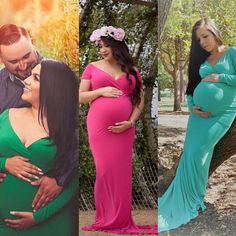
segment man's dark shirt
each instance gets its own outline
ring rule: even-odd
[[[0,113],[1,113],[5,110],[11,108],[16,108],[29,106],[30,105],[25,102],[21,99],[21,98],[23,91],[24,86],[22,82],[17,77],[12,74],[5,68],[3,68],[0,72]],[[77,142],[77,138],[76,131],[75,131],[73,143],[74,148],[68,154],[68,160],[69,164],[67,165],[67,169],[63,171],[62,175],[55,176],[57,175],[52,174],[49,176],[55,177],[59,185],[64,186],[68,184],[73,176],[76,169],[77,169],[79,161],[78,159]]]

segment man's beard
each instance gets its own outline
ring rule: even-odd
[[[33,63],[32,63],[28,65],[27,66],[27,67],[25,71],[29,70],[28,71],[24,76],[23,76],[18,73],[18,70],[17,73],[14,74],[16,77],[22,80],[24,80],[30,76],[33,68],[37,65],[37,62]]]

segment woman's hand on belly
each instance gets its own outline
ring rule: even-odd
[[[193,106],[192,110],[193,112],[194,113],[199,116],[203,118],[207,118],[211,116],[211,113],[210,112],[206,112],[202,111],[200,107],[196,106]]]
[[[132,127],[132,122],[130,121],[121,121],[123,122],[119,122],[114,125],[116,126],[109,126],[108,129],[110,132],[115,133],[119,133],[123,132],[128,129]]]
[[[6,160],[5,169],[11,174],[25,181],[30,182],[32,181],[29,179],[38,179],[40,178],[36,175],[42,175],[43,173],[41,169],[34,165],[29,163],[29,159],[26,158],[21,156],[16,156],[9,158]]]
[[[219,75],[217,74],[211,74],[207,76],[201,81],[208,82],[213,82],[218,83],[219,81]]]
[[[14,220],[10,219],[5,219],[5,221],[7,225],[8,226],[15,229],[20,230],[27,229],[35,225],[36,223],[35,218],[34,220],[33,213],[31,212],[17,212],[11,211],[10,213],[14,216],[18,217],[19,218]]]
[[[118,88],[107,86],[109,87],[105,87],[98,89],[101,95],[101,96],[106,97],[118,97],[122,95],[123,94],[122,91],[117,89]]]

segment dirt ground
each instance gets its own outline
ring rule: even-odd
[[[199,217],[193,220],[189,223],[175,230],[173,230],[167,233],[159,233],[160,236],[174,235],[175,236],[232,236],[236,235],[236,161],[236,156],[233,156],[217,169],[214,174],[210,177],[206,196],[205,200],[207,208],[205,212],[200,212]],[[160,161],[171,168],[172,162],[172,157],[180,155],[183,144],[188,116],[187,114],[177,114],[162,112],[160,112],[158,119],[158,127],[159,155]]]
[[[117,234],[113,234],[101,232],[82,231],[81,228],[85,226],[87,226],[93,223],[95,215],[95,211],[80,211],[79,219],[79,223],[80,227],[79,236],[106,236],[115,235]],[[157,216],[157,211],[155,210],[135,210],[137,211],[133,211],[133,217],[136,224],[141,225],[152,224],[156,224]],[[129,235],[122,235],[125,236],[131,236]],[[146,236],[148,235],[144,235],[142,236]]]

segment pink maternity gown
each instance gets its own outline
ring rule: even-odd
[[[131,94],[135,86],[135,77],[131,75],[132,83],[127,79],[125,73],[116,80],[106,72],[91,64],[89,64],[82,75],[82,79],[91,80],[91,86],[90,90],[94,90],[108,86],[114,87],[122,91],[123,95],[117,98],[110,98],[101,96],[94,100],[90,107],[87,118],[87,127],[90,147],[94,158],[96,169],[96,179],[94,193],[95,197],[96,215],[95,223],[90,226],[82,228],[83,230],[94,231],[101,231],[120,234],[157,234],[157,225],[138,226],[134,224],[131,214],[132,206],[132,147],[135,133],[135,129],[131,128],[121,133],[113,133],[108,131],[108,127],[115,125],[115,123],[128,120],[132,112]]]

